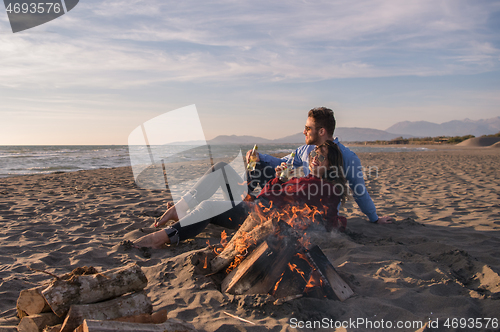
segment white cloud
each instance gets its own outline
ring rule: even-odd
[[[0,35],[0,60],[4,69],[0,73],[0,86],[86,86],[112,88],[123,88],[169,81],[229,81],[240,80],[304,82],[351,77],[376,77],[406,75],[435,75],[482,72],[498,68],[499,49],[494,46],[496,36],[484,27],[489,14],[500,8],[496,4],[453,1],[424,1],[410,0],[402,2],[369,0],[353,2],[337,1],[291,1],[275,3],[260,1],[241,2],[237,1],[203,2],[199,1],[119,0],[82,2],[68,14],[50,23],[22,33]]]

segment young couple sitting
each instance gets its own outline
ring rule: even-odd
[[[337,144],[332,141],[328,140],[312,149],[308,157],[308,175],[303,177],[294,177],[283,183],[279,178],[283,168],[283,164],[275,168],[276,177],[266,183],[255,200],[244,200],[235,205],[232,197],[242,197],[237,195],[246,195],[247,183],[229,166],[225,163],[219,163],[212,167],[208,171],[188,193],[174,205],[169,207],[162,217],[155,222],[155,227],[160,227],[164,225],[170,220],[176,220],[176,224],[142,237],[134,242],[134,246],[139,247],[161,248],[164,244],[175,243],[193,237],[202,232],[209,223],[232,229],[238,228],[258,203],[277,209],[281,209],[288,205],[306,205],[310,208],[315,208],[321,213],[327,229],[336,228],[342,230],[346,227],[346,219],[338,216],[338,208],[348,195],[347,181],[344,175],[342,154]],[[210,200],[211,196],[221,187],[225,197],[224,201]],[[237,182],[239,188],[234,187]]]
[[[177,243],[185,239],[195,237],[210,223],[233,229],[242,224],[253,207],[251,203],[245,201],[235,204],[233,197],[245,197],[248,189],[251,193],[258,183],[262,189],[257,199],[273,203],[273,208],[278,209],[285,204],[306,204],[324,212],[326,220],[331,227],[345,228],[345,219],[337,216],[339,203],[344,200],[348,192],[347,183],[358,206],[371,223],[390,224],[394,219],[387,216],[379,217],[374,204],[365,186],[361,163],[356,154],[333,137],[336,121],[332,110],[324,107],[310,109],[303,132],[306,144],[294,150],[293,165],[304,169],[305,177],[293,178],[285,183],[281,183],[278,178],[281,172],[283,163],[291,160],[291,154],[280,159],[269,155],[257,153],[257,170],[248,174],[248,185],[228,164],[220,163],[211,168],[189,192],[174,205],[168,205],[168,210],[155,224],[156,228],[165,225],[168,220],[178,220],[175,224],[162,230],[143,237],[135,241],[135,246],[158,248],[167,243]],[[210,201],[211,196],[221,187],[226,201]],[[246,159],[248,163],[251,151],[248,151]],[[330,186],[331,191],[325,190]]]

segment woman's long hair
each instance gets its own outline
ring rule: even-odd
[[[342,154],[337,144],[332,141],[328,140],[322,144],[316,147],[322,150],[326,147],[329,167],[325,173],[325,179],[334,183],[339,184],[342,189],[341,196],[341,200],[343,204],[349,196],[349,190],[345,176],[343,164],[343,159]]]

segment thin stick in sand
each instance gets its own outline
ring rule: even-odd
[[[239,317],[231,314],[227,312],[224,311],[223,313],[231,317],[241,321],[244,322],[249,323],[253,325],[257,325],[255,323],[245,319]]]

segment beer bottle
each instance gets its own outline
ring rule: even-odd
[[[280,175],[279,178],[280,181],[284,182],[288,181],[289,177],[290,177],[293,175],[294,171],[293,161],[294,161],[295,152],[292,152],[290,157]]]
[[[247,165],[247,170],[252,171],[254,171],[256,167],[257,159],[257,152],[258,148],[257,144],[255,144],[249,157],[249,161]]]

